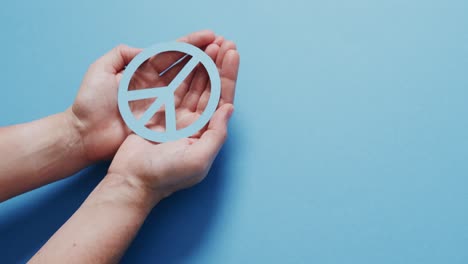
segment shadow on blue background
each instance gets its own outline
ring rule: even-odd
[[[148,217],[137,237],[128,250],[121,263],[145,263],[149,260],[157,260],[158,263],[178,263],[196,253],[197,249],[202,245],[219,208],[225,184],[225,171],[226,165],[229,161],[230,152],[234,149],[231,143],[233,141],[228,140],[214,162],[212,167],[206,179],[202,182],[194,187],[174,194],[157,205]]]
[[[143,262],[150,257],[158,260],[162,263],[179,263],[183,257],[190,256],[203,241],[204,235],[208,231],[212,220],[216,213],[224,180],[223,166],[227,161],[229,155],[230,143],[229,139],[215,161],[206,179],[196,187],[179,192],[161,202],[150,214],[136,239],[127,252],[122,262],[132,263],[137,260]],[[48,193],[45,198],[30,204],[25,208],[15,208],[9,219],[0,219],[0,248],[3,252],[0,263],[22,263],[27,261],[60,227],[78,208],[107,172],[109,164],[106,162],[89,167],[70,178],[66,184],[56,192]],[[149,239],[154,242],[148,244]]]

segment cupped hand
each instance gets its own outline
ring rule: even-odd
[[[126,65],[142,50],[138,48],[134,48],[123,45],[119,45],[93,63],[89,68],[83,80],[79,91],[74,103],[66,112],[70,116],[73,121],[73,125],[78,131],[81,136],[83,148],[86,156],[88,160],[93,161],[108,159],[112,157],[125,139],[131,132],[126,126],[119,113],[117,102],[117,95],[119,83]],[[212,31],[200,31],[179,39],[179,41],[183,41],[202,48],[215,41],[216,37]],[[160,58],[161,66],[165,65],[174,59],[173,55],[169,54]],[[145,71],[139,71],[135,73],[134,78],[144,81],[144,77]]]
[[[109,169],[109,175],[116,175],[127,178],[128,182],[145,187],[137,189],[149,190],[158,201],[178,190],[190,187],[204,179],[213,161],[226,139],[229,120],[233,111],[233,104],[240,59],[236,46],[232,41],[226,41],[221,37],[216,37],[211,43],[205,47],[205,52],[216,62],[221,78],[221,98],[217,109],[208,125],[198,133],[191,137],[161,144],[150,142],[134,134],[128,136],[118,151]],[[177,123],[177,127],[183,127],[192,123],[197,119],[208,102],[210,94],[210,87],[208,75],[202,66],[198,66],[175,92],[175,100]],[[146,73],[131,81],[131,86],[138,87],[153,87],[156,82],[167,82],[163,80],[154,80],[154,75],[148,74],[158,66],[156,61],[149,60],[146,70],[142,69]],[[156,130],[164,128],[164,113],[158,112],[153,118],[149,127]],[[135,112],[144,111],[151,102],[136,102],[133,108]],[[183,67],[178,65],[162,76],[169,80]],[[179,58],[173,57],[172,60]],[[143,76],[147,76],[146,80]]]

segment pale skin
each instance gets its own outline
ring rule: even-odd
[[[49,240],[30,261],[30,263],[117,263],[134,238],[151,209],[166,197],[179,190],[190,187],[204,179],[227,136],[228,122],[233,112],[233,103],[240,58],[235,44],[209,31],[200,31],[178,39],[202,48],[217,65],[221,78],[221,98],[217,110],[205,128],[192,137],[160,144],[147,141],[129,131],[119,114],[117,106],[117,88],[125,67],[142,49],[120,45],[93,63],[86,74],[75,101],[71,107],[64,112],[30,123],[0,128],[0,150],[5,154],[0,161],[0,202],[25,192],[68,176],[97,161],[113,158],[108,173],[75,213]],[[210,86],[206,72],[199,65],[174,94],[177,117],[177,127],[183,127],[195,121],[208,102]],[[166,53],[148,61],[138,70],[130,83],[130,89],[138,89],[152,86],[156,83],[166,83],[183,65],[178,65],[160,77],[149,75],[150,71],[160,73],[181,57],[175,53]],[[151,128],[158,130],[164,127],[164,114],[157,113],[150,121]],[[143,113],[150,102],[134,102],[131,106],[135,114]]]

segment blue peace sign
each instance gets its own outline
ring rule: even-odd
[[[173,141],[182,138],[188,137],[196,133],[206,125],[216,110],[220,98],[221,90],[221,80],[216,66],[212,59],[204,52],[195,46],[186,43],[178,42],[158,44],[144,50],[140,53],[127,65],[120,83],[118,93],[118,104],[119,110],[123,119],[129,128],[138,135],[148,140],[156,142],[162,142]],[[182,83],[200,62],[205,68],[208,74],[211,84],[211,91],[208,103],[205,109],[196,121],[184,128],[176,130],[176,116],[174,92]],[[156,87],[129,91],[128,87],[132,77],[140,65],[150,58],[160,53],[174,51],[176,51],[184,53],[192,57],[167,87]],[[166,128],[164,132],[153,131],[145,126],[162,106],[165,105],[165,112]],[[133,114],[130,108],[129,102],[149,98],[157,98],[144,113],[138,120]]]

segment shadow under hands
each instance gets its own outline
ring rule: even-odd
[[[139,233],[123,258],[121,263],[146,263],[151,262],[164,263],[168,264],[186,262],[203,242],[216,216],[219,206],[221,202],[226,173],[225,168],[229,158],[229,152],[232,148],[232,140],[228,139],[214,162],[208,175],[201,183],[189,189],[180,191],[160,202],[149,215]]]
[[[5,264],[14,263],[24,263],[32,257],[40,248],[68,219],[80,206],[89,194],[106,174],[109,164],[106,162],[89,167],[71,177],[51,185],[59,184],[61,186],[48,186],[44,188],[57,189],[40,195],[40,201],[28,202],[26,205],[15,208],[8,213],[8,220],[4,213],[0,212],[1,219],[0,220],[0,262]],[[39,195],[31,194],[25,194],[35,199]],[[0,205],[0,210],[4,209]]]

